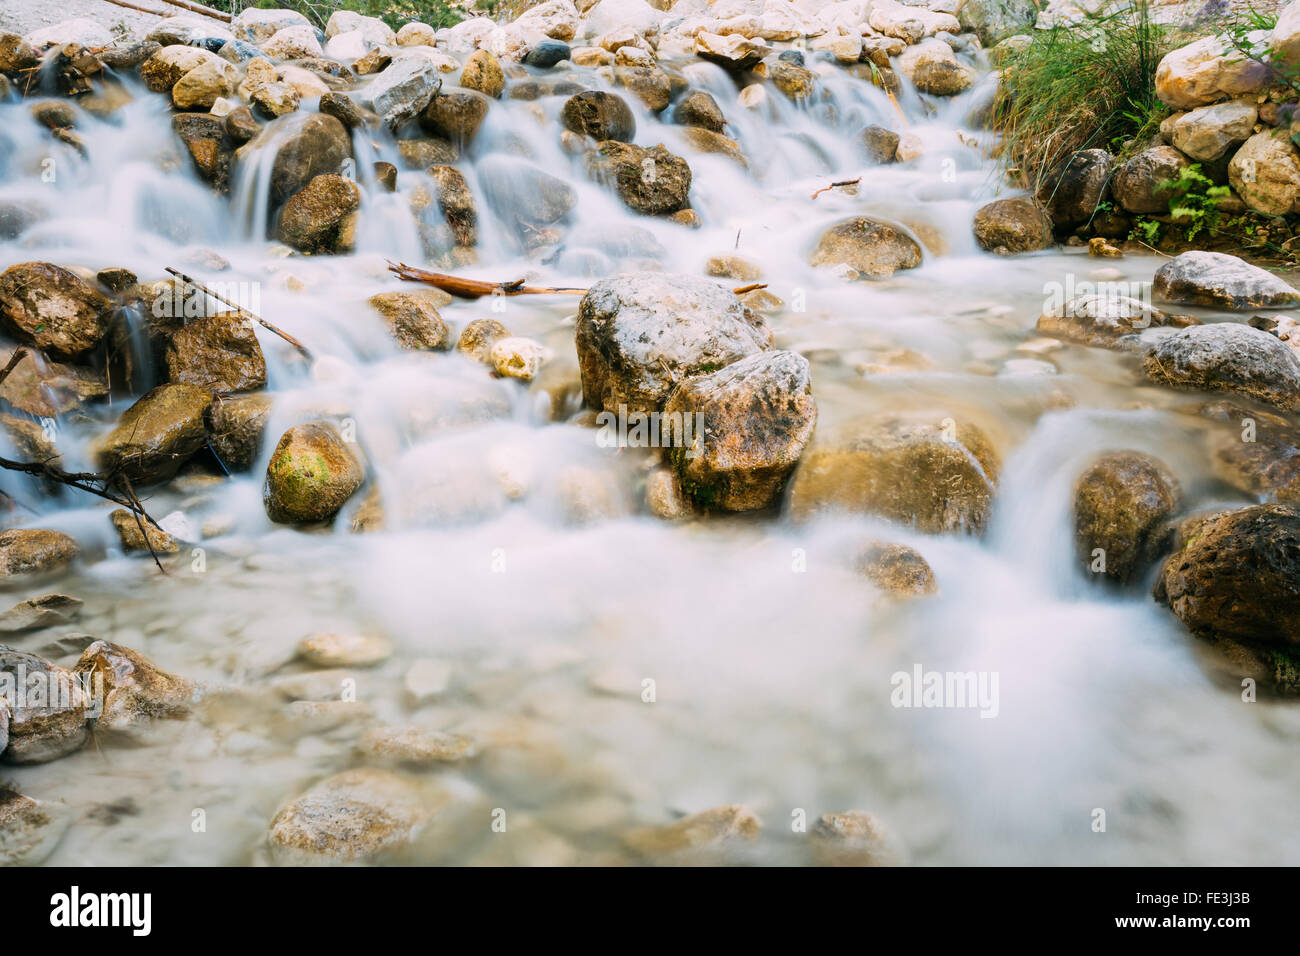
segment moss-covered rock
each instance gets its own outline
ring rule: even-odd
[[[323,521],[333,517],[347,500],[361,485],[364,477],[362,467],[336,428],[328,422],[314,421],[292,427],[282,435],[268,465],[263,495],[266,511],[271,520],[285,523]]]
[[[105,472],[123,474],[134,482],[147,483],[164,480],[175,474],[179,467],[205,444],[207,435],[205,418],[213,397],[209,389],[188,383],[172,383],[155,387],[123,413],[114,429],[97,443],[95,453],[100,469]]]
[[[1152,457],[1133,450],[1104,454],[1082,474],[1074,488],[1074,511],[1076,554],[1085,571],[1100,574],[1117,583],[1130,583],[1140,576],[1155,557],[1159,529],[1179,509],[1180,487],[1164,464]]]

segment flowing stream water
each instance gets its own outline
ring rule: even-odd
[[[750,164],[692,150],[681,131],[630,97],[642,146],[660,143],[690,160],[698,231],[632,214],[559,146],[561,97],[497,101],[459,166],[479,202],[479,262],[456,271],[475,277],[581,287],[620,271],[647,267],[700,275],[709,256],[734,253],[758,263],[785,307],[768,316],[778,344],[810,358],[821,436],[867,412],[914,408],[979,424],[1004,460],[992,523],[985,537],[928,536],[868,518],[841,516],[799,524],[782,514],[669,523],[650,516],[640,499],[649,453],[598,447],[593,430],[553,413],[546,395],[457,354],[400,352],[365,299],[404,286],[385,271],[385,258],[425,264],[407,200],[428,178],[403,169],[395,196],[369,178],[374,159],[400,164],[396,144],[382,133],[354,137],[363,204],[356,252],[336,257],[285,256],[264,235],[268,162],[241,163],[227,198],[198,181],[171,133],[169,103],[124,77],[132,101],[104,119],[77,109],[87,159],[54,144],[20,101],[0,103],[0,197],[38,201],[50,215],[0,247],[0,266],[35,259],[94,270],[120,265],[151,281],[168,265],[213,281],[254,283],[260,314],[304,342],[318,359],[310,368],[281,339],[259,330],[275,402],[260,460],[228,481],[193,471],[149,494],[148,508],[221,531],[194,543],[163,576],[147,558],[122,556],[102,501],[41,497],[25,476],[0,474],[0,487],[24,504],[15,520],[74,534],[85,556],[62,581],[8,589],[11,603],[55,589],[86,601],[76,624],[8,640],[70,666],[78,654],[51,648],[62,632],[111,639],[218,690],[193,720],[163,723],[129,745],[103,739],[57,762],[4,770],[24,794],[66,802],[74,817],[50,864],[264,863],[267,825],[279,806],[325,775],[358,765],[356,721],[318,729],[289,718],[276,682],[307,668],[293,660],[296,641],[314,631],[382,633],[396,645],[391,660],[356,674],[359,700],[379,718],[466,733],[481,742],[478,758],[425,771],[457,782],[480,815],[450,837],[409,851],[410,862],[626,862],[623,832],[729,802],[751,806],[765,827],[740,860],[804,863],[807,839],[791,821],[846,809],[872,810],[898,832],[914,863],[1299,864],[1300,710],[1265,700],[1250,704],[1144,585],[1126,593],[1096,588],[1074,560],[1070,497],[1076,477],[1098,452],[1134,447],[1162,458],[1194,506],[1242,499],[1214,481],[1198,432],[1178,410],[1193,398],[1144,385],[1133,359],[1115,352],[1041,343],[1033,328],[1051,286],[1108,269],[1145,284],[1160,263],[1153,257],[1094,260],[1077,248],[1002,259],[977,249],[970,224],[979,205],[1012,193],[968,116],[988,93],[988,81],[934,108],[904,85],[900,113],[879,88],[812,60],[833,109],[797,106],[772,91],[763,109],[746,110],[726,73],[703,62],[684,67],[691,84],[715,96]],[[297,530],[271,524],[260,500],[268,454],[284,428],[320,414],[349,417],[386,498],[384,531]],[[907,225],[928,247],[923,266],[882,282],[850,283],[806,265],[807,252],[831,223],[865,213]],[[570,183],[580,196],[562,248],[543,263],[525,254],[481,197],[525,161]],[[486,316],[553,349],[555,366],[575,371],[573,296],[456,302],[441,311],[453,331]],[[851,568],[853,548],[874,535],[915,546],[933,567],[941,593],[924,601],[889,602]],[[891,674],[924,670],[996,672],[998,710],[894,708]],[[57,438],[68,468],[92,467],[87,448],[134,398],[115,393],[109,406],[60,419]],[[576,523],[563,491],[575,467],[617,477],[611,515]],[[925,155],[909,164],[867,165],[856,138],[869,122],[917,134]],[[403,679],[421,658],[449,666],[447,690],[415,709],[404,700]],[[503,852],[489,826],[492,808],[506,808],[515,837]],[[574,69],[588,86],[611,88],[595,71]],[[861,176],[857,191],[816,189]],[[210,251],[231,263],[219,273],[204,265]],[[501,472],[528,491],[509,496]]]

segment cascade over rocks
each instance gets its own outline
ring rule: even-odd
[[[597,282],[587,291],[579,307],[576,340],[584,400],[588,407],[618,413],[622,405],[629,411],[650,412],[659,410],[677,383],[693,375],[706,374],[770,348],[771,332],[731,292],[702,277],[648,273],[630,273]]]

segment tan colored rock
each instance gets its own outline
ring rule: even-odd
[[[1191,109],[1227,98],[1257,92],[1268,82],[1268,67],[1247,58],[1231,48],[1225,40],[1216,36],[1202,38],[1169,53],[1160,61],[1155,74],[1155,89],[1160,101],[1179,109]]]
[[[1233,157],[1228,166],[1229,183],[1249,208],[1267,215],[1283,215],[1296,211],[1300,198],[1300,156],[1288,139],[1268,130],[1250,136]]]
[[[152,525],[145,519],[124,508],[119,508],[110,513],[110,519],[116,531],[125,552],[168,554],[177,553],[180,549],[175,539],[168,533]]]
[[[163,671],[147,658],[130,648],[100,640],[87,647],[73,670],[93,692],[103,694],[103,712],[98,716],[97,726],[108,730],[129,731],[159,718],[180,719],[189,715],[197,694],[195,683]]]
[[[268,516],[276,522],[299,522],[322,521],[333,517],[352,494],[361,486],[364,476],[361,465],[336,428],[327,422],[317,421],[295,426],[284,433],[271,457],[267,472],[263,498]]]

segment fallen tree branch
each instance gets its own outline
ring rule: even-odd
[[[210,17],[226,23],[232,22],[232,16],[207,6],[185,0],[164,0],[162,1],[194,13]]]
[[[314,360],[312,354],[299,340],[236,303],[231,301],[207,288],[190,277],[169,267],[164,270],[219,302],[229,306],[241,315],[258,323],[290,344],[309,362]]]
[[[523,278],[510,282],[496,283],[485,280],[477,280],[421,270],[401,263],[393,263],[390,259],[388,269],[403,280],[428,284],[459,298],[472,300],[491,295],[567,294],[584,295],[588,290],[576,288],[542,287],[525,286]]]
[[[115,5],[160,17],[166,17],[168,13],[152,9],[121,0],[105,0]]]
[[[733,289],[733,294],[738,295],[767,288],[768,284],[766,283],[754,283]]]
[[[817,190],[811,195],[811,199],[815,199],[821,194],[835,188],[856,185],[861,182],[861,176],[856,179],[852,180],[834,182],[827,186]]]
[[[125,476],[106,475],[95,473],[69,473],[49,461],[35,462],[19,462],[0,457],[0,468],[22,473],[49,480],[96,496],[114,503],[132,512],[135,516],[146,543],[160,571],[166,573],[143,527],[143,520],[163,531],[156,521],[149,515]],[[115,479],[120,477],[125,491],[125,495],[109,490]],[[11,358],[10,366],[15,364]]]
[[[26,349],[19,348],[14,351],[8,362],[0,372],[0,383],[1,385],[17,365],[28,353]]]

